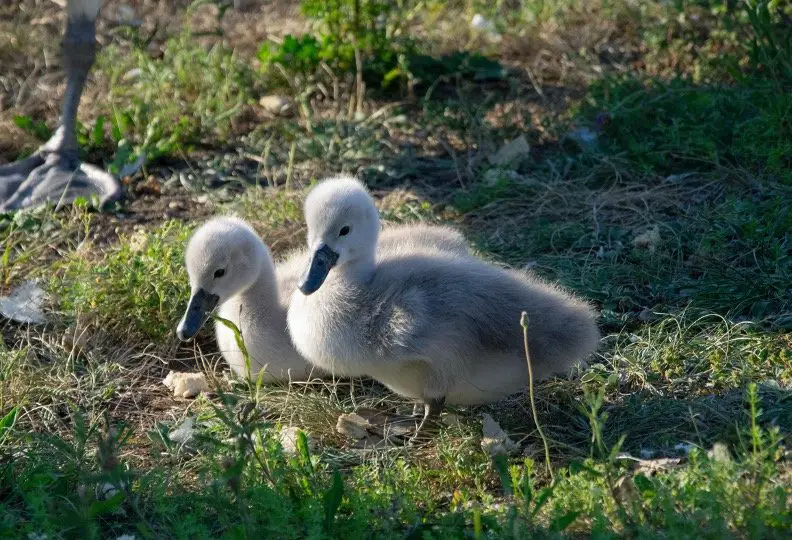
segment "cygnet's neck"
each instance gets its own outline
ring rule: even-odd
[[[266,365],[275,377],[280,378],[287,375],[278,371],[282,368],[295,370],[293,376],[300,376],[300,370],[304,362],[292,344],[287,325],[287,310],[280,300],[274,265],[268,251],[261,270],[253,284],[230,299],[221,307],[221,314],[225,313],[227,317],[238,325],[251,357],[251,374],[255,377]],[[239,374],[247,373],[239,356],[236,367],[231,368]],[[224,331],[218,324],[217,329],[219,342],[220,334]],[[229,349],[233,353],[236,347],[232,344]]]
[[[285,312],[280,304],[278,296],[275,268],[270,256],[265,256],[259,274],[252,285],[235,296],[235,298],[240,304],[246,306],[248,310],[256,306],[261,308],[254,311],[256,317],[275,318],[279,316],[285,321]]]
[[[374,274],[375,268],[375,254],[372,250],[371,252],[361,256],[349,262],[338,268],[340,272],[342,279],[347,282],[357,285],[366,283],[371,279]]]

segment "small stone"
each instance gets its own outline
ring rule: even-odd
[[[172,201],[168,203],[168,208],[172,210],[183,210],[184,206],[182,202],[180,201]]]
[[[129,238],[129,242],[130,250],[136,253],[140,253],[144,252],[147,248],[149,243],[149,237],[144,230],[138,230]]]
[[[135,187],[135,193],[139,195],[161,195],[161,182],[153,175],[149,175],[144,182],[139,183]]]
[[[150,58],[155,59],[161,59],[164,55],[164,49],[162,44],[152,40],[148,47],[148,51]]]
[[[259,105],[268,113],[279,116],[289,116],[293,111],[292,103],[287,97],[276,95],[266,95],[259,99]]]
[[[707,453],[709,458],[715,461],[723,463],[727,463],[731,461],[731,454],[728,448],[725,444],[719,442],[714,444],[711,450]]]
[[[178,176],[180,182],[183,187],[189,191],[198,191],[198,186],[194,175],[191,173],[180,172]]]
[[[163,183],[163,192],[171,192],[175,191],[178,186],[181,185],[178,174],[173,174],[170,178]]]
[[[637,317],[640,321],[645,322],[649,322],[657,318],[656,317],[651,309],[647,308],[643,308],[638,314]]]
[[[496,154],[489,159],[492,164],[503,167],[509,166],[517,164],[520,160],[530,155],[530,146],[524,135],[520,136],[510,141],[500,148]]]
[[[479,31],[490,32],[495,30],[495,25],[490,20],[486,19],[482,14],[476,13],[472,18],[470,24],[471,28]]]
[[[636,249],[646,250],[653,254],[662,240],[660,234],[658,225],[656,225],[648,230],[636,236],[632,241],[633,245]]]
[[[523,177],[515,171],[501,168],[491,168],[485,172],[483,180],[486,185],[491,187],[503,182],[511,182],[516,183],[522,181]]]
[[[96,490],[97,498],[101,500],[107,500],[112,498],[118,493],[118,489],[112,484],[107,482],[105,482],[98,485]]]
[[[569,141],[581,151],[595,151],[598,145],[598,138],[595,132],[586,127],[580,127],[582,128],[577,128],[568,133],[565,137],[565,141]]]
[[[194,433],[194,418],[187,418],[180,426],[173,430],[168,434],[168,438],[172,441],[178,444],[184,444],[190,440]]]
[[[142,74],[142,68],[133,68],[125,73],[122,78],[123,81],[128,82],[133,82],[139,79]]]
[[[170,371],[162,383],[173,392],[174,397],[191,398],[196,396],[202,392],[208,392],[209,388],[204,375],[201,373],[190,373]]]
[[[497,31],[494,23],[480,14],[476,13],[471,19],[470,24],[471,29],[475,30],[490,37],[494,41],[498,41],[501,39],[501,35]]]
[[[119,25],[138,26],[142,25],[142,21],[136,17],[135,9],[130,4],[121,4],[117,9],[116,16],[116,20]]]
[[[42,308],[46,298],[46,292],[39,286],[35,280],[28,280],[15,289],[6,297],[0,297],[0,315],[5,318],[19,323],[34,324],[44,324],[47,320]]]
[[[355,439],[361,439],[367,436],[369,427],[372,425],[365,419],[357,414],[353,413],[351,414],[341,414],[338,418],[336,428],[337,432],[350,438]]]
[[[679,443],[674,446],[674,450],[680,454],[687,456],[695,447],[693,444],[687,443]]]
[[[674,469],[679,467],[682,463],[682,458],[657,458],[655,459],[641,459],[636,462],[635,471],[637,473],[639,472],[647,476],[652,476],[657,473]]]
[[[665,182],[680,184],[686,181],[689,178],[694,177],[699,173],[693,172],[687,173],[675,174],[667,176],[664,180]]]
[[[777,390],[781,390],[781,386],[779,382],[777,380],[773,379],[766,379],[760,383],[760,386],[767,389]]]
[[[444,415],[441,420],[443,424],[449,427],[457,427],[461,425],[461,420],[460,416],[454,413],[448,413]]]

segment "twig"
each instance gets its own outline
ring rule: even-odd
[[[544,448],[546,466],[552,482],[554,482],[554,476],[552,471],[548,441],[543,431],[539,422],[534,396],[534,385],[532,367],[528,343],[528,316],[527,312],[522,312],[520,323],[523,329],[524,345],[529,377],[529,396],[533,418],[538,432],[542,440]]]
[[[542,89],[541,85],[535,76],[530,66],[526,66],[525,70],[530,82],[537,94],[542,100],[546,105],[547,99]]]
[[[340,120],[341,109],[340,92],[340,86],[339,79],[328,65],[323,61],[319,64],[322,68],[328,75],[331,78],[333,86],[333,96],[332,96],[335,106],[335,115],[338,123]]]
[[[365,83],[363,77],[363,60],[362,53],[359,47],[356,46],[354,51],[355,53],[356,77],[355,89],[356,89],[356,117],[362,117],[363,113],[363,103],[365,99]]]
[[[463,180],[459,165],[456,152],[447,140],[445,136],[442,134],[436,138],[444,149],[449,154],[453,161],[458,182],[463,190],[466,190],[466,186]]]
[[[296,151],[296,141],[293,141],[290,148],[288,165],[287,172],[287,176],[285,185],[285,189],[286,193],[289,193],[292,178],[294,170],[294,162]]]

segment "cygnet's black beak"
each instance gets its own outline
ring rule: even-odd
[[[177,335],[180,340],[187,341],[195,336],[206,321],[210,312],[217,306],[219,299],[217,295],[207,293],[204,289],[199,289],[192,296],[185,312],[177,328]]]
[[[308,269],[301,279],[298,285],[299,290],[306,296],[316,292],[323,284],[329,272],[335,265],[338,259],[339,254],[335,252],[327,245],[323,244],[314,252]]]

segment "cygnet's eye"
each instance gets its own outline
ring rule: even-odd
[[[343,226],[340,231],[339,233],[339,237],[342,236],[346,236],[350,231],[351,230],[349,226]]]
[[[214,278],[217,279],[223,277],[225,274],[225,269],[222,268],[217,270],[214,273]]]

